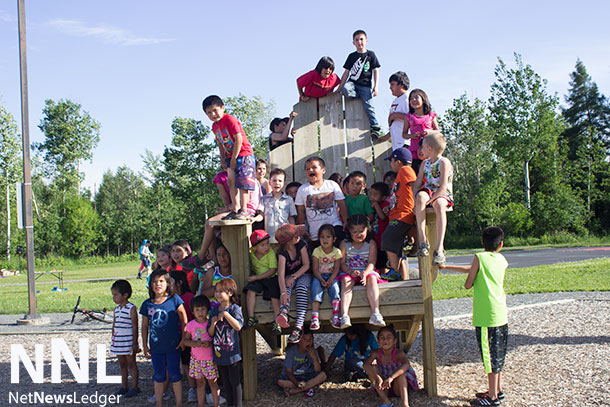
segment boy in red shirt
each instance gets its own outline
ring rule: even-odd
[[[213,122],[212,129],[219,146],[221,162],[221,167],[227,171],[232,210],[229,214],[222,218],[222,220],[243,219],[251,219],[247,208],[249,197],[248,192],[255,190],[256,179],[255,174],[255,160],[253,150],[244,132],[240,122],[234,117],[225,113],[225,107],[221,98],[212,94],[204,99],[202,105],[204,111],[209,118]]]
[[[415,173],[411,166],[412,158],[411,152],[404,146],[393,151],[389,158],[392,170],[397,173],[390,199],[390,206],[383,209],[389,211],[389,216],[390,221],[382,236],[381,249],[387,254],[391,269],[388,274],[393,274],[405,280],[408,279],[408,272],[399,260],[404,240],[415,221],[413,212],[414,202],[412,187],[417,178]]]

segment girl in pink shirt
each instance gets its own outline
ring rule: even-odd
[[[428,98],[425,92],[420,89],[413,89],[409,96],[409,112],[405,116],[405,123],[403,129],[403,138],[410,139],[410,144],[409,149],[413,156],[412,167],[417,175],[422,161],[419,159],[417,154],[419,141],[433,130],[439,131],[439,127],[437,119],[437,114],[431,110],[431,106]]]

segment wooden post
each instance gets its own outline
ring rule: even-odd
[[[240,294],[247,283],[247,279],[250,273],[249,258],[249,237],[251,233],[251,222],[242,220],[236,220],[224,221],[210,221],[210,226],[221,226],[222,242],[227,249],[231,257],[231,265],[232,275],[237,285]],[[243,372],[244,398],[246,401],[255,399],[257,389],[256,337],[255,329],[241,330],[241,338],[243,365]]]
[[[429,397],[437,397],[436,357],[435,348],[433,302],[431,290],[432,280],[432,265],[431,260],[432,256],[418,257],[420,276],[422,284],[424,302],[424,315],[422,323],[422,341],[424,373],[424,386]],[[426,234],[427,234],[431,253],[436,245],[436,222],[434,213],[426,213]]]

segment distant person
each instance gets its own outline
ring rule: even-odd
[[[474,406],[499,406],[505,399],[502,383],[502,374],[507,348],[508,331],[506,297],[504,289],[504,278],[508,264],[504,256],[499,253],[503,247],[504,232],[501,228],[493,226],[485,228],[482,234],[482,241],[485,251],[476,253],[470,266],[446,265],[438,266],[440,268],[468,274],[464,287],[469,289],[474,287],[473,300],[473,312],[472,323],[475,328],[477,340],[488,380],[488,391],[476,394],[476,399],[469,403]]]
[[[299,94],[299,100],[307,102],[312,98],[320,98],[325,96],[334,90],[334,89],[340,82],[340,80],[334,72],[335,66],[332,58],[325,56],[319,60],[314,70],[312,70],[304,74],[297,79],[297,86]]]
[[[146,270],[148,277],[152,271],[151,268],[151,259],[153,256],[149,249],[151,242],[145,239],[144,239],[142,244],[139,249],[141,264],[137,275],[137,279],[141,279],[143,271]]]

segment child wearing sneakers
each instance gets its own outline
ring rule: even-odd
[[[366,45],[368,42],[366,32],[362,30],[358,30],[353,33],[353,43],[356,48],[356,51],[348,55],[347,59],[343,66],[345,70],[338,89],[344,96],[361,99],[370,124],[371,132],[371,139],[374,141],[380,137],[381,129],[379,125],[371,99],[378,95],[379,70],[380,64],[374,52],[366,49]]]
[[[222,219],[224,220],[237,219],[250,219],[250,215],[247,210],[249,196],[247,192],[255,190],[255,163],[254,152],[243,130],[241,123],[234,117],[225,113],[225,107],[221,98],[214,94],[205,98],[202,103],[203,110],[211,121],[213,121],[212,129],[220,150],[221,167],[227,171],[232,207],[232,211]]]
[[[336,239],[335,228],[329,224],[324,224],[319,229],[318,233],[320,244],[312,253],[312,264],[313,278],[311,286],[312,314],[310,329],[317,330],[320,328],[319,315],[319,308],[323,298],[325,288],[327,289],[331,302],[333,311],[331,319],[332,326],[338,328],[340,325],[339,321],[340,303],[340,290],[339,283],[336,279],[339,273],[340,269],[342,254],[339,248],[333,246]]]
[[[476,254],[470,266],[444,265],[438,266],[440,268],[468,274],[465,284],[466,289],[474,288],[473,301],[473,316],[472,323],[475,328],[477,339],[484,365],[488,378],[488,392],[476,393],[476,398],[469,403],[474,406],[498,406],[505,398],[502,385],[502,371],[507,349],[508,328],[507,319],[506,296],[503,288],[505,272],[508,264],[505,258],[499,253],[503,246],[504,233],[501,228],[492,226],[485,229],[482,234],[482,241],[485,251]]]
[[[256,297],[256,293],[263,293],[263,299],[267,301],[271,300],[274,315],[278,315],[280,311],[280,307],[279,300],[280,296],[277,273],[277,258],[275,252],[271,250],[270,241],[270,236],[265,230],[255,230],[250,237],[251,246],[250,251],[250,265],[254,275],[248,276],[248,283],[243,290],[246,294],[247,318],[243,329],[248,329],[254,327],[258,322],[254,315]],[[281,328],[275,321],[272,328],[274,334],[281,334]]]
[[[423,155],[428,157],[422,164],[413,191],[417,191],[415,195],[415,213],[418,238],[418,256],[423,257],[427,256],[429,252],[429,245],[426,241],[425,227],[426,207],[431,207],[435,210],[438,242],[435,248],[433,260],[434,265],[445,264],[444,240],[447,222],[446,215],[447,208],[453,206],[452,189],[453,168],[451,162],[442,155],[446,145],[445,139],[441,133],[431,133],[424,137],[422,147]]]

